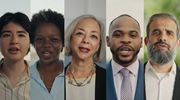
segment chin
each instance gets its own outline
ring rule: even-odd
[[[125,57],[127,58],[123,57],[119,57],[117,58],[118,62],[119,62],[123,64],[127,64],[131,63],[134,59],[133,57]]]

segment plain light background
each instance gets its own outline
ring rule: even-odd
[[[79,16],[85,14],[91,14],[95,16],[96,18],[104,23],[105,26],[106,24],[106,0],[65,0],[65,30],[70,23],[72,21]],[[101,67],[106,68],[106,60],[105,62],[106,57],[104,54],[104,59],[102,63],[96,63]],[[72,58],[70,57],[72,56],[65,56],[65,66],[70,62]]]
[[[131,16],[137,20],[139,22],[141,30],[141,37],[143,37],[143,42],[144,40],[144,0],[106,0],[106,35],[108,36],[109,29],[109,25],[112,20],[117,17],[123,14],[127,14]],[[109,47],[106,46],[106,62],[109,62],[112,58],[112,54]],[[144,62],[144,51],[143,46],[140,50],[140,51],[138,55],[138,60],[139,58],[142,63]]]

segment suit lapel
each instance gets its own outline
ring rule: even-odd
[[[106,73],[107,71],[106,76],[106,90],[107,88],[106,93],[106,99],[109,100],[117,100],[117,98],[114,84],[113,75],[111,63],[111,60],[106,66]]]
[[[179,100],[180,98],[180,69],[178,65],[176,63],[176,75],[174,88],[173,95],[173,99],[171,100]]]
[[[141,62],[139,60],[139,64],[138,77],[136,89],[135,96],[134,100],[143,100],[144,98],[144,94],[143,96],[144,92],[144,68]]]

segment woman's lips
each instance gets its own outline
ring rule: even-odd
[[[91,50],[89,48],[83,47],[79,47],[79,50],[84,53],[87,53]]]
[[[7,50],[9,51],[9,52],[13,54],[17,54],[19,50],[17,47],[13,47]]]
[[[51,56],[51,52],[44,52],[42,53],[44,58],[47,59],[49,59]]]

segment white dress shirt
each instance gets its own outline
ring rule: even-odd
[[[174,61],[173,64],[173,65],[170,71],[171,72],[165,73],[156,73],[154,69],[150,63],[149,61],[148,61],[145,68],[145,79],[146,95],[146,100],[172,100],[173,91],[174,87],[176,72],[176,65]]]
[[[121,100],[121,86],[123,78],[122,74],[119,72],[120,70],[124,68],[124,67],[120,65],[117,63],[112,59],[111,63],[112,67],[113,74],[114,84],[116,92],[116,93],[118,100]],[[138,75],[139,64],[138,59],[134,62],[134,63],[127,67],[126,67],[131,73],[130,72],[130,77],[132,88],[132,93],[133,97],[132,95],[132,100],[134,100],[134,99],[136,88],[137,81]]]

